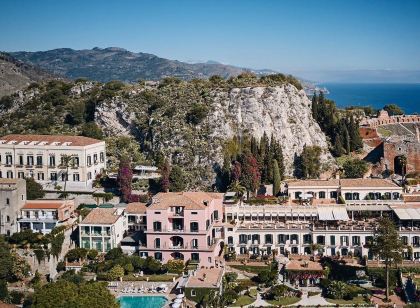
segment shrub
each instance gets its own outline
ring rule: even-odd
[[[238,274],[233,272],[229,272],[225,274],[226,283],[227,281],[228,283],[236,281],[236,280],[238,276]]]
[[[10,292],[10,300],[12,304],[14,304],[18,305],[22,304],[24,297],[24,293],[18,291],[14,291],[14,290]]]
[[[184,267],[184,262],[181,260],[170,260],[166,263],[165,268],[171,273],[175,273],[179,274],[183,272],[185,265]]]
[[[340,281],[332,281],[328,286],[326,292],[327,297],[334,299],[343,299],[347,294],[348,296],[348,291],[347,286],[344,282]]]

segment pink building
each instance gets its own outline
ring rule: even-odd
[[[154,197],[151,205],[147,207],[147,215],[146,246],[139,247],[140,256],[151,256],[165,263],[169,260],[176,259],[203,267],[215,266],[215,258],[219,255],[221,248],[220,244],[223,238],[222,217],[223,219],[222,194],[199,192],[185,192],[181,193],[159,193]]]

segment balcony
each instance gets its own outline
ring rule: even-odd
[[[36,165],[35,168],[43,168],[43,165]]]

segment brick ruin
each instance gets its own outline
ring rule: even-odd
[[[376,163],[375,174],[378,174],[384,171],[392,171],[397,174],[420,173],[420,116],[416,115],[394,116],[389,116],[387,112],[382,110],[377,118],[366,118],[361,121],[359,132],[366,146],[371,149],[370,153],[365,157],[372,163]],[[377,129],[382,126],[393,133],[390,137],[381,137]],[[407,157],[407,164],[403,171],[399,160],[400,155]]]

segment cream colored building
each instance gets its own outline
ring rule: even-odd
[[[0,138],[0,177],[5,178],[21,178],[32,177],[41,184],[48,190],[55,190],[59,184],[63,189],[66,185],[66,191],[70,192],[75,191],[87,191],[91,190],[93,181],[97,175],[106,168],[106,163],[105,142],[91,138],[79,136],[49,135],[7,135]]]
[[[18,231],[18,219],[21,208],[23,207],[26,201],[26,184],[25,180],[21,179],[0,179],[0,234],[10,235]]]

